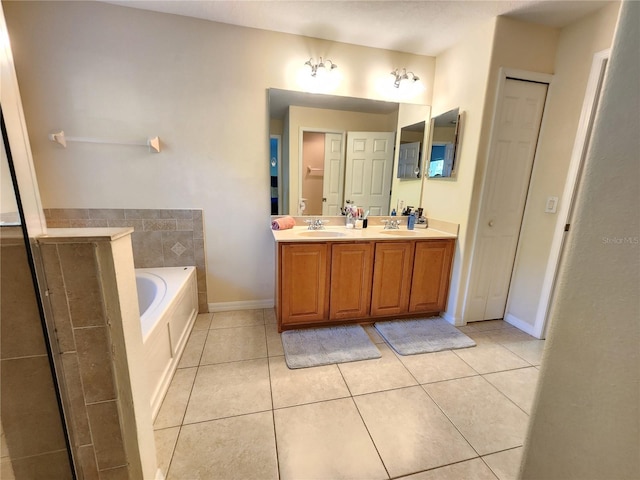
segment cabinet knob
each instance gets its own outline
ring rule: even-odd
[[[494,223],[493,219],[492,221],[491,219],[488,223],[489,228],[490,227],[493,227]]]

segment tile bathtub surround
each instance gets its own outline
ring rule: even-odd
[[[483,354],[462,359],[460,350],[405,356],[396,355],[369,325],[365,329],[382,353],[380,359],[292,370],[287,368],[272,309],[200,314],[187,344],[188,358],[177,370],[155,426],[158,461],[169,480],[223,478],[297,479],[302,478],[402,478],[408,480],[449,480],[462,478],[516,480],[528,416],[535,388],[541,351],[539,340],[520,335],[518,330],[501,321],[487,326],[493,333],[490,337],[479,326],[468,334],[481,340],[480,346],[518,355],[523,363],[499,359],[492,363]]]
[[[46,478],[71,479],[71,473],[50,365],[44,341],[43,331],[26,250],[20,227],[2,226],[0,230],[0,318],[0,365],[1,419],[0,478]]]
[[[142,268],[184,266],[197,266],[198,298],[199,310],[201,314],[208,311],[203,214],[201,209],[54,209],[44,209],[47,226],[53,228],[133,227],[134,231],[131,237],[135,268]]]
[[[148,435],[153,439],[149,399],[135,392],[134,383],[140,376],[136,360],[141,353],[132,352],[128,347],[135,346],[128,331],[131,318],[137,314],[137,300],[120,292],[129,291],[133,280],[131,244],[125,229],[110,229],[125,233],[99,239],[87,239],[49,236],[37,239],[49,296],[50,310],[56,330],[57,346],[62,362],[62,375],[60,379],[66,393],[65,406],[68,416],[71,444],[81,478],[103,480],[137,477],[139,471],[151,468],[141,442],[146,441],[143,424],[137,424],[137,432],[132,428],[141,412],[148,415]],[[122,348],[124,335],[128,335],[127,349]],[[138,339],[142,351],[142,337]],[[147,408],[138,408],[145,402]]]

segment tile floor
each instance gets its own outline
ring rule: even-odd
[[[396,355],[370,325],[365,328],[382,353],[380,359],[294,370],[287,369],[273,309],[200,314],[154,425],[159,464],[169,480],[260,479],[373,479],[404,478],[412,480],[464,479],[516,479],[544,343],[501,321],[480,322],[460,328],[478,343],[474,348],[410,356]]]

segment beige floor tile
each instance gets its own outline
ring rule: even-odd
[[[158,467],[166,477],[174,450],[180,429],[180,427],[172,427],[165,429],[157,430],[154,432]]]
[[[451,351],[443,351],[438,352],[414,355],[398,356],[399,359],[417,380],[421,384],[453,379],[476,375],[479,374]]]
[[[265,329],[264,325],[248,326],[210,330],[205,345],[201,360],[201,365],[213,364],[218,363],[254,359],[267,357],[267,349]]]
[[[424,385],[423,387],[481,456],[482,455],[520,446],[523,444],[528,422],[528,416],[482,377],[477,376]]]
[[[402,480],[496,480],[497,478],[480,458],[474,459],[423,472],[413,475],[402,477]]]
[[[539,366],[541,364],[545,341],[543,340],[528,340],[530,341],[507,342],[502,344],[503,346],[530,363],[535,366]]]
[[[486,344],[479,344],[475,347],[464,349],[453,350],[453,352],[479,373],[483,374],[531,366],[525,361],[501,345],[488,343]]]
[[[195,424],[182,427],[167,480],[211,480],[215,479],[234,480],[261,480],[278,479],[278,474],[272,412],[263,412],[254,414]]]
[[[204,313],[202,314],[198,314],[194,323],[193,330],[208,330],[210,326],[213,313]]]
[[[263,312],[265,324],[276,324],[277,326],[277,320],[276,316],[275,307],[273,308],[268,308],[263,310]]]
[[[388,346],[384,344],[378,344],[377,346],[382,356],[381,358],[339,364],[338,367],[347,383],[352,395],[357,395],[410,386],[417,385],[417,382]]]
[[[349,397],[350,393],[337,366],[333,365],[328,365],[310,368],[290,369],[286,365],[284,356],[269,358],[270,376],[274,408],[279,408],[340,398]]]
[[[486,332],[489,337],[497,343],[503,344],[509,342],[514,342],[529,341],[536,340],[536,338],[514,327],[509,327],[498,330],[495,330]]]
[[[419,386],[354,397],[356,404],[391,477],[404,475],[476,457],[478,455],[421,387]]]
[[[223,312],[217,312],[213,314],[213,316],[210,327],[211,329],[228,328],[247,326],[264,325],[264,313],[262,309],[255,309],[253,310],[243,310]]]
[[[274,411],[280,473],[281,480],[317,480],[364,479],[371,480],[388,478],[387,474],[352,399],[341,399],[282,409]]]
[[[184,420],[185,424],[210,420],[268,410],[272,408],[267,359],[245,361],[201,366],[198,370]]]
[[[181,425],[189,399],[196,374],[197,368],[185,368],[181,369],[177,369],[171,382],[157,416],[154,425],[154,429],[160,429],[177,426]]]
[[[484,375],[484,378],[497,388],[501,392],[528,414],[530,414],[538,379],[539,371],[533,367],[526,368],[495,373]]]
[[[268,356],[280,356],[284,355],[284,351],[280,334],[277,329],[277,324],[266,324],[265,326],[267,345]]]
[[[523,447],[513,449],[489,455],[483,457],[483,459],[499,479],[500,480],[517,480],[523,453]]]
[[[373,325],[366,325],[363,327],[369,336],[373,343],[378,344],[384,344],[386,343],[384,339],[375,328]]]
[[[208,330],[192,330],[192,331],[186,345],[181,358],[178,364],[178,368],[196,367],[199,365],[206,340],[208,334]]]
[[[486,321],[471,322],[467,323],[467,325],[463,327],[458,327],[462,331],[466,333],[467,331],[478,332],[485,331],[496,330],[509,327],[510,325],[502,320],[484,320]]]

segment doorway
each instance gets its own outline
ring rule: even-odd
[[[511,75],[503,69],[499,86],[488,160],[481,197],[466,298],[463,315],[466,322],[503,318],[505,310],[530,180],[550,79],[549,75],[533,74]]]

